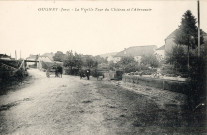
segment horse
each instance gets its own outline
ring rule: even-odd
[[[81,80],[83,77],[87,77],[86,76],[83,71],[80,71],[79,74]]]
[[[87,80],[91,79],[90,78],[90,70],[81,70],[79,73],[80,79],[84,78],[82,77],[87,77]]]
[[[60,73],[60,76],[62,79],[63,69],[61,66],[58,66],[56,70],[57,70],[57,74],[58,78]]]

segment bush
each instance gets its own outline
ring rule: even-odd
[[[92,69],[91,71],[91,75],[94,77],[103,76],[103,73],[102,72],[97,70],[98,69]]]
[[[181,46],[176,46],[172,48],[172,52],[167,53],[166,58],[166,63],[173,64],[174,68],[174,69],[182,71],[186,71],[187,67],[187,54],[185,52],[183,47]]]
[[[68,68],[64,68],[65,74],[68,75],[79,75],[79,69],[75,68],[72,69]]]
[[[142,71],[142,75],[152,75],[154,72],[155,74],[157,70],[155,69],[147,69],[149,70],[144,70]]]

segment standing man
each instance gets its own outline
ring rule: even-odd
[[[89,81],[90,77],[90,70],[87,70],[86,73],[87,78]]]
[[[57,67],[54,67],[55,71],[55,77],[58,77],[58,71]]]
[[[60,65],[57,67],[58,73],[60,73],[60,76],[62,79],[63,69]]]
[[[48,67],[46,71],[46,75],[49,79],[50,75],[50,68]]]

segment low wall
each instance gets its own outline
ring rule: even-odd
[[[180,93],[187,94],[190,89],[189,87],[189,83],[186,81],[181,81],[169,80],[157,78],[153,78],[140,76],[130,75],[123,75],[122,77],[122,81],[125,82],[127,82],[137,84],[153,87],[157,88],[171,91]]]

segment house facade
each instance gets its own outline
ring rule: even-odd
[[[160,61],[164,60],[165,56],[165,45],[162,46],[157,49],[156,49],[154,54],[157,58],[159,61]]]
[[[178,29],[174,30],[165,40],[165,55],[170,52],[171,52],[173,47],[177,45],[174,41],[176,33],[177,33]]]

